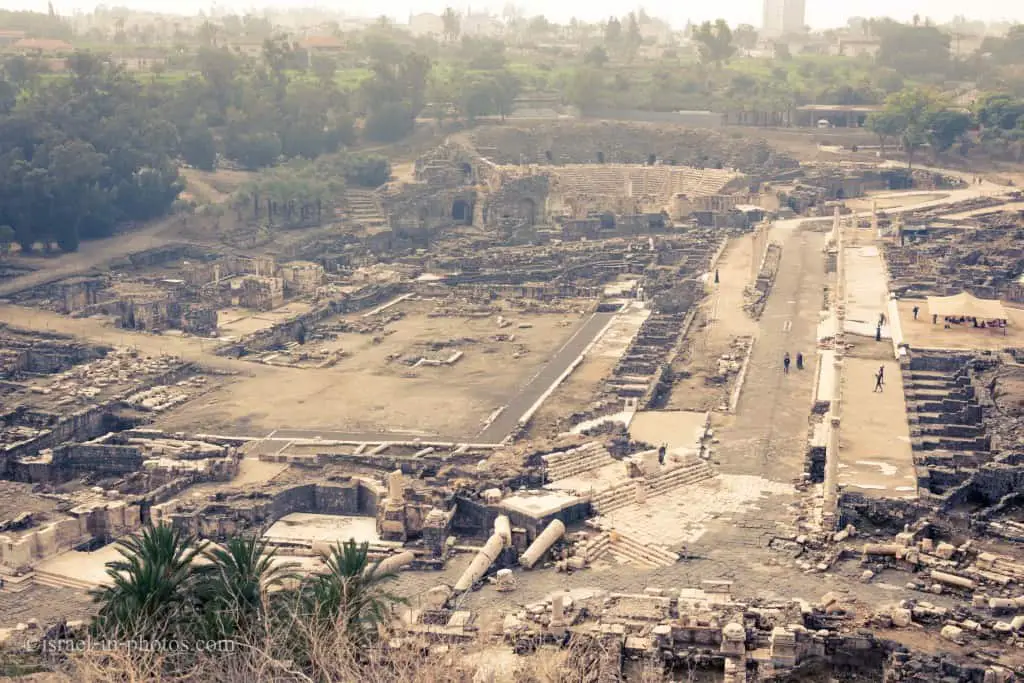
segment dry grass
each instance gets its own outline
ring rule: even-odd
[[[111,652],[89,651],[72,654],[55,667],[56,672],[46,680],[88,683],[139,683],[146,681],[249,683],[268,681],[290,683],[338,681],[368,683],[464,683],[513,681],[517,683],[610,683],[624,680],[618,649],[595,638],[574,639],[566,646],[542,645],[531,653],[516,657],[506,642],[492,645],[443,643],[398,637],[384,637],[376,647],[355,648],[338,629],[329,635],[306,632],[299,635],[307,637],[309,662],[304,667],[283,656],[282,639],[267,638],[259,642],[235,643],[233,652],[213,652],[178,654],[140,650]],[[650,683],[669,681],[662,668],[652,661],[633,666],[629,680]]]

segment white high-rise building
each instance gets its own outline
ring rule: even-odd
[[[805,25],[805,0],[764,0],[764,17],[762,35],[771,38],[793,33],[803,33]]]

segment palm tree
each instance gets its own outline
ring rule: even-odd
[[[380,571],[380,561],[369,563],[368,542],[357,544],[353,538],[342,544],[337,544],[324,556],[327,572],[311,578],[302,588],[303,606],[317,628],[341,630],[349,637],[350,642],[363,643],[373,638],[379,626],[386,622],[389,605],[395,603],[405,603],[404,599],[383,590],[383,584],[398,578],[394,571]]]
[[[203,555],[210,563],[201,580],[198,589],[203,626],[210,638],[226,639],[252,633],[257,624],[264,624],[271,615],[271,596],[284,588],[289,580],[296,578],[292,570],[294,563],[276,563],[276,549],[268,552],[266,542],[258,536],[232,538],[222,547],[211,547]]]
[[[192,535],[166,525],[148,526],[140,536],[133,536],[119,542],[119,551],[123,559],[109,562],[107,572],[113,583],[93,590],[93,597],[101,606],[93,625],[100,633],[122,637],[142,637],[153,640],[171,634],[184,626],[194,600],[192,590],[200,571],[192,563],[204,549],[205,544]]]

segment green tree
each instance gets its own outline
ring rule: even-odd
[[[405,601],[385,590],[384,585],[398,577],[394,572],[381,572],[379,562],[371,563],[368,556],[368,543],[357,544],[354,539],[335,545],[324,558],[326,572],[312,577],[301,588],[305,610],[312,618],[312,625],[323,634],[341,628],[354,643],[367,643],[375,637],[379,626],[386,622],[390,605]]]
[[[231,538],[221,547],[211,547],[203,553],[209,563],[197,582],[195,592],[200,604],[198,611],[200,620],[199,628],[209,639],[229,639],[250,636],[256,633],[258,627],[267,624],[273,614],[271,602],[276,592],[284,588],[288,582],[297,579],[293,563],[277,562],[276,550],[268,548],[266,542],[257,536]]]
[[[752,50],[757,46],[758,36],[758,32],[752,25],[746,24],[739,24],[733,32],[733,42],[737,47],[747,53]]]
[[[403,102],[385,101],[373,106],[367,114],[364,124],[364,134],[367,139],[377,142],[387,143],[399,140],[412,132],[414,127],[415,117],[410,107]]]
[[[605,25],[604,34],[604,39],[607,44],[612,45],[616,44],[622,39],[622,23],[616,18],[611,16]]]
[[[729,61],[736,52],[736,47],[733,43],[732,32],[725,20],[719,19],[715,23],[705,22],[694,31],[693,38],[698,44],[698,48],[702,64],[712,64],[719,68],[725,63]]]
[[[270,131],[260,131],[250,132],[247,126],[240,124],[230,124],[227,129],[224,140],[226,156],[236,160],[248,169],[256,169],[271,165],[276,162],[282,151],[281,140],[277,133]]]
[[[979,124],[985,128],[1000,130],[1012,130],[1017,127],[1019,122],[1024,121],[1024,99],[1018,98],[1006,93],[989,93],[979,98],[974,108]]]
[[[908,159],[908,168],[912,167],[914,157],[917,150],[928,140],[929,123],[931,116],[943,108],[941,103],[932,91],[920,88],[911,88],[895,93],[887,98],[885,106],[885,111],[893,115],[901,117],[904,123],[900,135],[901,143]]]
[[[190,124],[181,137],[181,154],[184,161],[188,164],[198,169],[210,171],[215,170],[217,159],[216,143],[210,127],[201,121],[197,120]]]
[[[96,590],[92,594],[99,607],[99,613],[92,623],[94,630],[102,636],[127,638],[138,637],[153,640],[166,639],[178,633],[192,609],[198,573],[193,563],[205,548],[205,543],[166,525],[146,527],[140,536],[131,536],[119,542],[118,550],[123,559],[109,562],[107,572],[111,583]]]
[[[333,88],[335,85],[335,76],[337,69],[337,63],[333,58],[327,55],[316,54],[312,58],[311,68],[321,88]]]
[[[579,108],[583,113],[592,109],[604,100],[605,94],[605,84],[603,75],[599,70],[589,67],[581,67],[575,69],[572,73],[565,89],[565,96],[568,103]]]
[[[950,36],[933,25],[909,26],[889,20],[883,20],[876,29],[881,39],[877,60],[879,65],[889,67],[906,76],[922,76],[947,73],[950,65]]]
[[[1024,24],[1017,24],[1009,28],[1006,35],[1002,37],[989,36],[984,39],[980,48],[981,54],[990,54],[996,62],[1006,65],[1015,65],[1024,64]]]
[[[603,68],[609,59],[609,56],[606,49],[600,45],[594,45],[584,56],[583,61],[586,65],[598,68]]]
[[[902,114],[885,110],[871,113],[866,120],[865,127],[878,136],[881,156],[886,158],[886,142],[890,139],[900,138],[907,124]]]
[[[936,159],[964,137],[971,125],[972,121],[970,115],[965,112],[946,109],[931,113],[926,120],[926,136],[933,155]]]

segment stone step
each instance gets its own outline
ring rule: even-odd
[[[627,563],[649,568],[658,568],[671,566],[677,563],[679,559],[678,555],[666,549],[653,545],[646,545],[630,537],[615,532],[609,551],[613,557]]]
[[[91,582],[60,575],[45,571],[35,570],[31,576],[32,582],[38,585],[55,588],[70,588],[85,591],[98,587],[98,584]]]
[[[644,484],[648,497],[655,497],[684,486],[714,477],[714,471],[704,462],[695,462],[675,468],[654,478],[646,480]],[[591,505],[600,515],[625,506],[636,500],[636,479],[624,482],[612,488],[596,493],[591,500]]]
[[[543,456],[549,480],[555,481],[574,476],[583,472],[602,467],[615,461],[615,460],[604,446],[598,443],[594,443],[564,452],[551,454]]]
[[[589,563],[605,555],[609,550],[611,541],[608,533],[601,532],[589,540],[580,550],[580,553]]]

